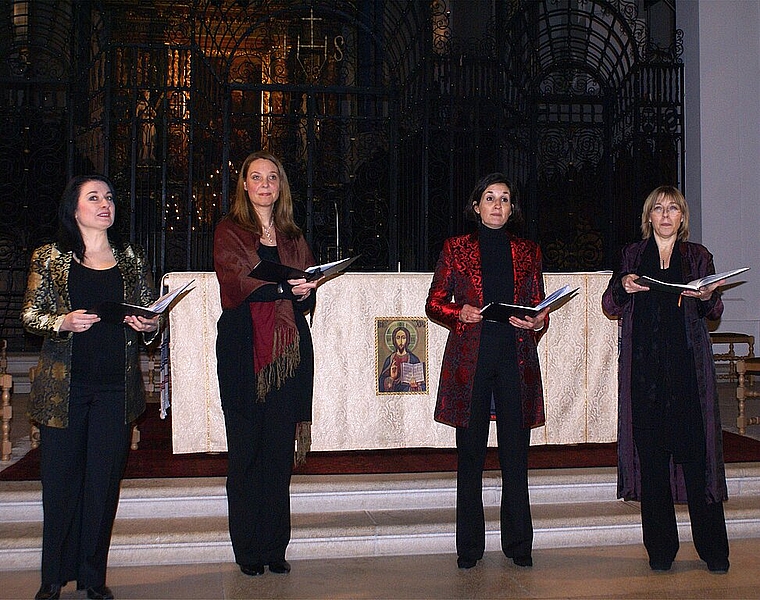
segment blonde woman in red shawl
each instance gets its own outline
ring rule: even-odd
[[[301,269],[314,265],[312,252],[293,219],[293,206],[287,176],[280,161],[270,153],[259,151],[248,156],[243,163],[229,213],[216,227],[214,242],[214,264],[221,291],[222,314],[218,322],[217,370],[228,445],[228,465],[227,488],[230,534],[236,561],[243,573],[252,576],[263,575],[266,566],[273,573],[288,573],[291,567],[284,557],[290,538],[290,506],[289,489],[294,457],[294,440],[299,438],[299,454],[308,447],[312,406],[313,376],[313,346],[305,315],[314,307],[316,282],[300,279],[278,284],[250,278],[249,273],[261,258]]]

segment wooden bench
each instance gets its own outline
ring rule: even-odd
[[[7,373],[7,340],[0,340],[0,403],[1,419],[2,439],[0,443],[0,459],[4,462],[10,461],[12,456],[12,444],[10,439],[10,435],[12,415],[11,392],[12,388],[12,376]]]
[[[736,395],[738,407],[737,426],[740,435],[744,435],[747,426],[760,424],[760,416],[746,417],[745,412],[745,402],[747,398],[756,398],[760,397],[760,391],[756,391],[751,388],[752,384],[748,380],[751,375],[760,375],[760,358],[749,358],[745,359],[739,359],[736,364],[738,381]]]
[[[721,362],[728,362],[728,372],[717,375],[718,379],[726,379],[733,381],[737,379],[737,363],[739,359],[749,359],[754,358],[754,336],[748,334],[724,332],[712,332],[710,335],[713,346],[718,345],[728,345],[728,351],[721,353],[714,352],[714,360],[716,365]],[[743,354],[737,354],[735,344],[746,345],[748,350]]]

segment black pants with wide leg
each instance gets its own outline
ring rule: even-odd
[[[678,530],[671,487],[670,466],[671,453],[663,448],[648,430],[634,428],[634,438],[641,466],[641,504],[643,539],[651,564],[655,568],[668,568],[675,558],[679,547]],[[682,462],[693,539],[698,555],[711,566],[728,565],[729,548],[723,506],[722,502],[706,503],[705,461]]]
[[[129,449],[131,425],[125,423],[124,386],[109,386],[71,387],[69,403],[69,423],[68,428],[40,427],[41,473],[44,518],[43,523],[42,584],[62,584],[76,580],[80,589],[105,585],[107,561],[113,525],[118,505],[120,486]]]
[[[496,412],[498,451],[502,477],[502,489],[500,513],[502,550],[507,557],[530,556],[532,547],[533,531],[529,501],[527,472],[530,429],[523,429],[518,374],[514,342],[506,343],[503,337],[482,335],[473,389],[471,415],[468,428],[457,428],[456,437],[458,456],[456,525],[456,544],[458,556],[470,559],[481,559],[485,548],[485,523],[482,492],[482,477],[486,454],[492,403]]]
[[[242,411],[225,410],[225,419],[228,449],[228,465],[227,488],[230,534],[236,561],[240,565],[268,564],[272,561],[284,560],[291,533],[290,510],[290,484],[294,455],[295,422],[293,408],[287,398],[288,382],[282,388],[269,393],[265,402],[257,403],[253,401]]]

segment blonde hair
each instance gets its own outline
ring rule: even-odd
[[[672,186],[666,185],[657,187],[647,197],[642,207],[641,224],[642,239],[647,239],[652,236],[653,229],[650,217],[650,214],[656,203],[662,199],[668,200],[673,202],[679,207],[682,217],[678,232],[678,241],[687,241],[689,237],[689,208],[684,196],[678,189]]]
[[[251,202],[244,184],[251,164],[256,160],[263,159],[271,162],[276,166],[279,177],[279,194],[274,206],[273,217],[276,230],[290,238],[301,236],[301,231],[294,221],[292,196],[287,175],[281,162],[273,155],[265,151],[258,151],[248,155],[242,164],[230,210],[227,217],[245,230],[261,235],[263,231],[260,219]]]

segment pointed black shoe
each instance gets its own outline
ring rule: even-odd
[[[264,564],[262,563],[256,563],[249,565],[240,565],[241,572],[249,576],[256,576],[263,575],[265,571]]]
[[[114,600],[114,595],[111,589],[105,585],[89,587],[86,590],[87,599],[91,600]]]
[[[475,567],[477,563],[477,560],[461,556],[457,557],[457,564],[458,568],[463,569],[469,569]]]
[[[526,555],[524,556],[516,556],[512,558],[513,562],[516,566],[525,567],[532,567],[533,563],[531,555]]]
[[[270,572],[280,574],[289,573],[291,570],[291,565],[284,559],[272,561],[268,564]]]
[[[708,568],[711,573],[718,574],[725,574],[728,572],[730,565],[727,559],[723,561],[712,562],[708,562]]]
[[[60,598],[61,584],[42,584],[35,596],[35,600],[55,600]]]

